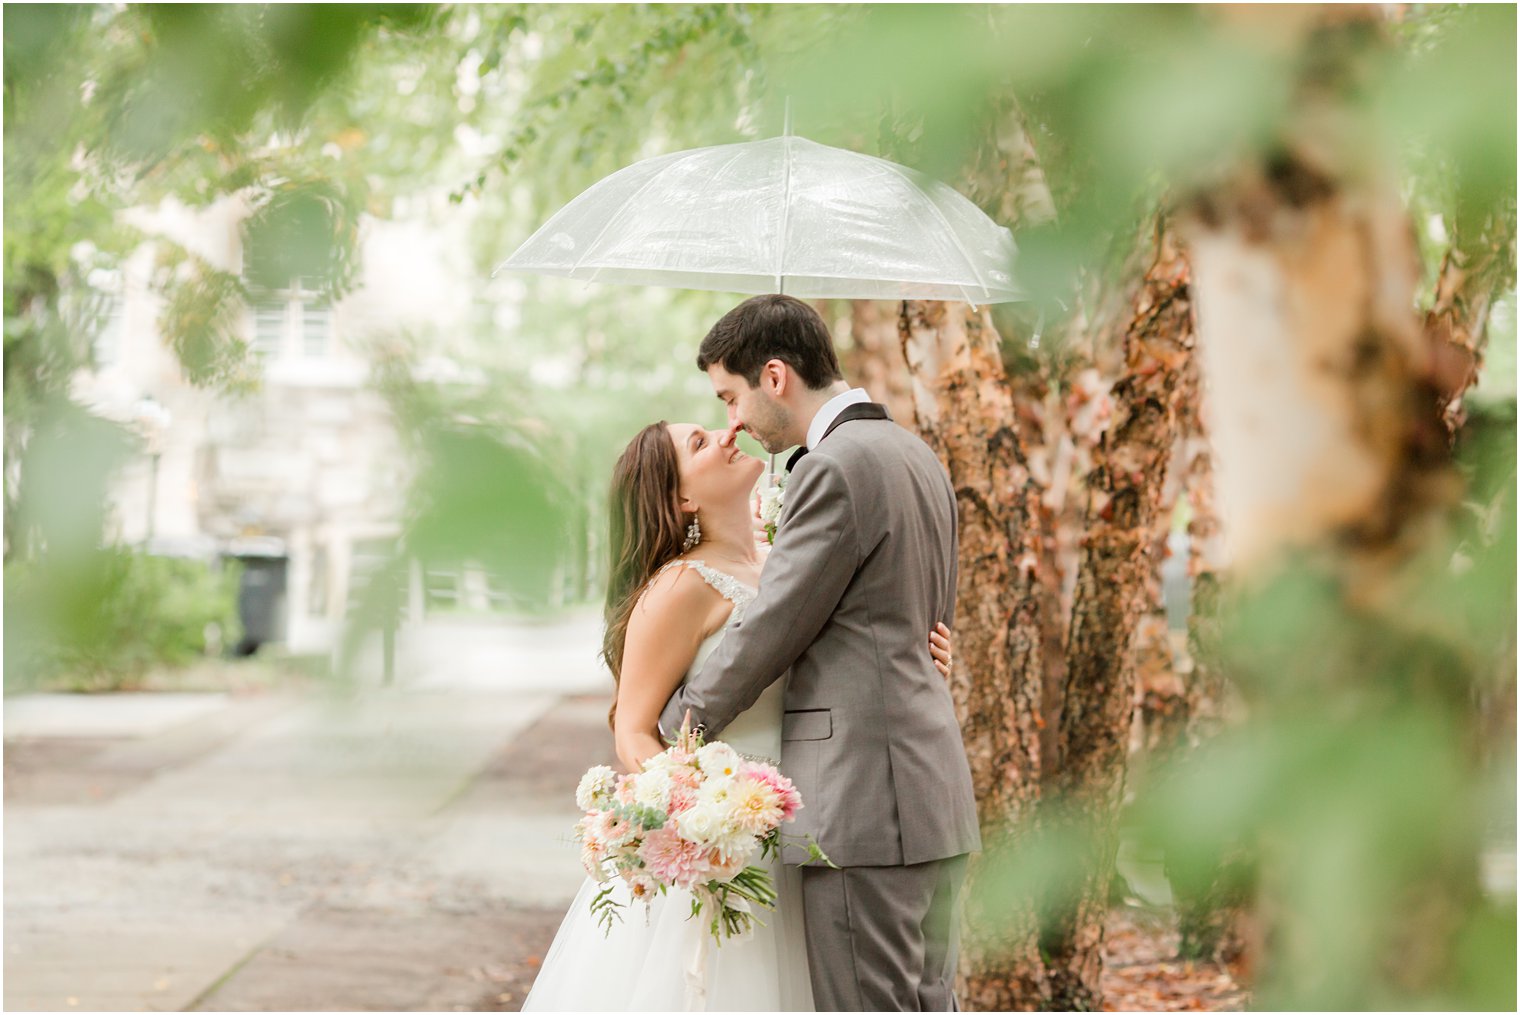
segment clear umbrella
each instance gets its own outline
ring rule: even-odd
[[[564,207],[497,268],[603,282],[822,298],[958,300],[980,305],[1026,299],[1012,275],[1015,247],[1012,235],[955,190],[899,164],[787,135],[765,140],[682,151],[637,162],[601,180]]]

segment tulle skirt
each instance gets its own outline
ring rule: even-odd
[[[745,937],[718,942],[710,935],[707,914],[691,920],[691,895],[675,889],[654,899],[646,913],[644,903],[632,903],[620,879],[614,889],[626,906],[608,934],[591,916],[588,904],[601,888],[588,877],[570,906],[521,1010],[547,1011],[608,1010],[812,1011],[813,1003],[806,956],[799,869],[771,862],[778,894],[776,909],[757,912],[764,924]]]

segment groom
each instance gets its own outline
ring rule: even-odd
[[[952,990],[957,954],[958,898],[968,853],[981,848],[972,783],[950,694],[924,646],[925,631],[953,617],[957,569],[956,502],[946,471],[921,439],[893,423],[884,408],[844,383],[825,323],[809,306],[788,296],[769,295],[748,299],[719,320],[701,344],[697,361],[728,408],[729,444],[739,429],[748,430],[771,454],[796,445],[775,543],[755,602],[701,669],[673,694],[660,719],[665,730],[678,729],[687,710],[711,739],[788,671],[780,766],[804,796],[794,832],[812,834],[839,870],[813,864],[802,869],[808,955],[818,1011],[957,1010]]]

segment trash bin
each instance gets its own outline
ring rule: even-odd
[[[252,656],[263,644],[283,641],[285,636],[285,606],[287,583],[288,559],[284,557],[256,556],[235,556],[242,566],[237,597],[238,612],[243,631],[242,638],[233,650],[238,657]]]

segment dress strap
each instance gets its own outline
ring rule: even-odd
[[[757,591],[732,575],[709,566],[701,560],[679,558],[671,561],[659,570],[660,572],[676,566],[685,565],[698,574],[734,606],[733,619],[738,619],[746,608],[756,597]]]

